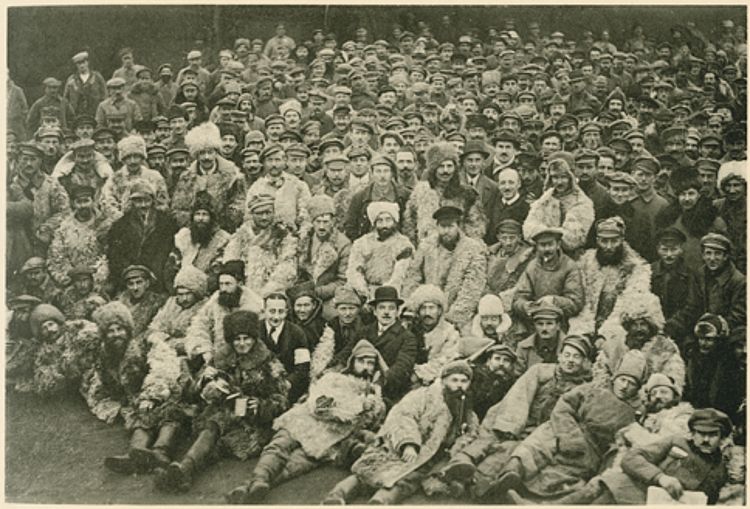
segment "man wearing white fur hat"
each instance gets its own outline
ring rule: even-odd
[[[102,188],[102,200],[109,210],[115,210],[121,215],[125,213],[130,199],[132,184],[137,180],[142,179],[149,183],[154,190],[155,206],[157,210],[166,211],[169,206],[169,196],[166,184],[163,177],[158,171],[149,169],[145,163],[147,156],[145,140],[141,136],[133,135],[121,139],[118,143],[118,158],[125,163],[122,168],[115,172],[113,176],[105,182]]]
[[[498,344],[507,344],[514,349],[516,345],[509,343],[505,335],[512,325],[512,321],[504,306],[502,299],[496,295],[492,294],[485,294],[479,301],[476,314],[470,323],[468,334],[473,337],[487,338]]]
[[[217,222],[225,231],[233,232],[242,224],[244,217],[245,179],[240,170],[231,162],[220,156],[218,152],[222,145],[219,128],[215,124],[208,122],[191,129],[184,138],[193,161],[189,168],[181,173],[173,191],[171,208],[179,226],[187,226],[190,222],[195,197],[201,191],[206,191],[221,208],[217,211]]]
[[[347,272],[347,281],[361,297],[369,297],[373,290],[380,286],[391,286],[400,289],[415,248],[407,237],[398,231],[398,227],[400,215],[398,204],[389,202],[373,202],[368,205],[367,212],[370,223],[374,225],[374,230],[355,240],[351,248]]]

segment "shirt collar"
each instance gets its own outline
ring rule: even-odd
[[[520,198],[520,193],[517,193],[514,198],[509,201],[504,200],[506,199],[501,199],[503,204],[507,206],[511,205],[518,201]]]

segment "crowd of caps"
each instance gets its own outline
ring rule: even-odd
[[[104,458],[105,467],[121,473],[153,472],[157,490],[185,491],[213,456],[260,457],[244,483],[225,495],[230,503],[260,503],[272,487],[330,462],[352,472],[329,491],[323,503],[341,504],[366,497],[374,504],[397,504],[421,489],[429,496],[520,504],[535,502],[643,504],[652,484],[679,500],[685,491],[703,492],[709,504],[744,496],[746,309],[746,50],[744,29],[727,20],[708,36],[691,24],[673,27],[658,43],[636,26],[618,50],[605,29],[597,39],[588,30],[576,41],[557,31],[546,37],[534,22],[522,38],[511,19],[504,28],[458,35],[450,18],[434,30],[420,21],[415,34],[395,26],[391,39],[373,42],[364,27],[343,44],[320,30],[299,46],[280,24],[268,42],[238,38],[212,71],[203,66],[203,53],[193,49],[174,80],[170,63],[152,69],[135,63],[132,49],[121,51],[122,64],[108,81],[90,67],[88,51],[73,55],[74,72],[64,81],[44,79],[44,95],[28,109],[23,91],[9,79],[6,267],[8,278],[7,385],[18,393],[57,394],[74,386],[98,419],[123,425],[133,434],[126,454]],[[175,446],[187,440],[191,447],[179,459]]]

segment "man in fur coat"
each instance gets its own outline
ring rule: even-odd
[[[303,228],[300,232],[299,249],[299,265],[300,279],[312,281],[315,288],[315,294],[323,303],[323,317],[327,320],[332,319],[336,314],[333,303],[333,298],[337,288],[346,283],[346,272],[348,265],[351,242],[334,224],[335,207],[333,199],[325,195],[319,195],[310,199],[307,206],[312,223],[311,227]]]
[[[192,213],[189,224],[180,229],[175,235],[175,245],[179,258],[179,266],[192,266],[210,276],[215,274],[215,270],[223,257],[224,249],[230,238],[230,234],[219,226],[218,222],[217,207],[211,195],[204,190],[196,194],[192,209]]]
[[[240,260],[225,261],[220,267],[218,278],[219,288],[198,311],[190,322],[185,338],[185,349],[188,357],[193,358],[201,355],[206,362],[212,358],[216,348],[224,343],[223,318],[233,310],[242,309],[259,313],[263,310],[262,298],[244,285],[245,278],[244,263]]]
[[[506,333],[510,328],[512,324],[511,316],[505,311],[505,307],[501,298],[494,294],[488,293],[483,296],[479,301],[476,314],[468,325],[463,330],[463,335],[479,338],[488,338],[494,343],[501,344],[499,343],[510,345],[515,352],[516,343],[509,338]]]
[[[681,393],[685,384],[685,364],[677,344],[670,338],[664,335],[663,330],[665,322],[658,297],[648,292],[635,300],[622,303],[619,321],[609,321],[607,326],[599,329],[599,334],[605,338],[603,344],[599,345],[599,352],[593,367],[594,381],[606,387],[609,383],[612,373],[626,351],[633,349],[642,351],[648,362],[650,373],[660,373],[669,377]]]
[[[545,184],[546,190],[531,206],[523,225],[524,237],[530,239],[534,233],[542,227],[561,227],[563,232],[562,241],[562,247],[567,254],[577,259],[580,255],[586,242],[587,236],[595,217],[594,209],[592,201],[579,187],[572,169],[573,163],[567,152],[550,155],[548,174]]]
[[[216,210],[216,223],[223,229],[232,233],[242,224],[244,215],[245,181],[241,171],[231,162],[217,154],[222,144],[219,129],[215,124],[208,122],[191,129],[185,137],[185,142],[194,161],[188,168],[179,175],[172,194],[171,209],[179,226],[186,226],[190,223],[195,197],[201,191],[206,191],[221,208]]]
[[[474,379],[471,388],[471,395],[475,412],[480,420],[484,419],[488,410],[503,399],[517,379],[513,369],[517,358],[513,349],[507,345],[495,343],[488,339],[483,339],[485,345],[467,359],[473,364]],[[464,344],[471,339],[464,338]]]
[[[367,440],[379,426],[385,416],[385,404],[382,398],[380,386],[373,382],[387,372],[387,366],[375,347],[366,340],[360,340],[353,349],[345,370],[341,372],[328,372],[312,384],[307,397],[276,419],[273,426],[275,434],[271,441],[264,449],[248,483],[232,490],[227,496],[227,502],[241,504],[260,503],[273,485],[277,485],[310,471],[326,463],[348,464],[352,461],[351,455],[364,449]]]
[[[368,503],[382,505],[394,505],[406,499],[422,487],[428,495],[447,494],[447,486],[435,477],[448,458],[465,447],[476,434],[479,424],[466,395],[472,379],[471,367],[468,362],[459,360],[449,363],[442,368],[441,379],[428,386],[419,388],[408,395],[390,411],[378,434],[376,442],[368,447],[352,467],[352,475],[337,484],[327,496],[324,503],[346,503],[361,489],[369,491],[376,490]]]
[[[419,284],[433,284],[445,292],[447,306],[444,310],[446,320],[461,328],[470,321],[486,284],[486,265],[485,247],[482,241],[470,238],[463,231],[463,210],[449,205],[438,209],[433,215],[437,223],[437,232],[422,239],[408,270],[404,283],[404,294],[408,297]]]
[[[257,195],[268,195],[274,198],[275,219],[288,226],[294,228],[299,228],[310,220],[307,208],[307,203],[311,196],[310,189],[302,180],[284,171],[287,163],[286,155],[283,146],[274,143],[266,146],[260,154],[260,161],[263,166],[263,175],[256,180],[247,192],[245,200],[248,205]]]
[[[398,203],[389,202],[373,202],[368,205],[368,216],[375,229],[354,241],[350,253],[346,275],[348,284],[364,299],[368,298],[374,289],[380,286],[394,286],[398,291],[401,287],[414,251],[414,247],[407,237],[397,230],[400,215]]]
[[[506,307],[511,307],[514,288],[529,264],[534,258],[534,247],[523,241],[522,224],[514,219],[503,219],[496,228],[497,243],[488,247],[487,289],[489,293],[500,295]]]
[[[154,288],[155,278],[152,272],[146,267],[142,265],[131,265],[123,271],[122,278],[125,282],[125,289],[116,300],[123,303],[130,310],[134,323],[133,335],[139,335],[145,331],[151,321],[166,301],[166,295],[158,292]]]
[[[412,381],[416,386],[428,385],[438,378],[443,366],[447,363],[459,357],[459,348],[460,336],[454,325],[446,321],[445,310],[448,306],[446,294],[437,286],[430,284],[424,284],[417,287],[407,300],[406,307],[412,310],[416,315],[417,319],[412,330],[418,338],[419,346]]]
[[[60,309],[68,320],[77,319],[90,319],[92,312],[98,307],[107,301],[99,292],[96,288],[95,276],[96,268],[89,266],[78,266],[72,268],[67,275],[70,284],[56,300]]]
[[[32,296],[43,302],[54,303],[58,302],[61,295],[61,291],[49,274],[47,267],[47,263],[45,259],[37,256],[33,256],[24,262],[19,271],[18,278],[14,283],[12,288],[13,294],[17,296],[24,295]]]
[[[130,265],[143,265],[149,268],[156,278],[156,285],[162,289],[168,288],[169,283],[166,279],[164,270],[170,255],[174,248],[174,236],[178,228],[171,215],[155,207],[155,191],[151,184],[143,179],[137,179],[131,185],[129,191],[130,204],[125,214],[114,222],[107,237],[107,254],[110,282],[116,292],[125,286],[120,274]]]
[[[615,444],[616,432],[636,420],[636,413],[641,407],[640,390],[647,377],[647,361],[641,352],[632,350],[626,353],[616,372],[611,387],[601,388],[592,383],[583,384],[562,395],[555,405],[548,422],[539,427],[517,447],[490,490],[495,495],[499,496],[511,489],[525,488],[528,492],[541,497],[558,497],[574,491],[582,486],[599,471],[607,454]]]
[[[570,320],[570,331],[578,333],[590,333],[603,328],[607,330],[619,321],[622,310],[630,302],[636,302],[650,292],[650,266],[624,241],[624,223],[620,218],[614,217],[600,221],[596,226],[597,247],[586,251],[579,261],[579,265],[582,275],[585,294],[585,303],[581,312]]]
[[[224,249],[224,260],[240,260],[244,262],[246,275],[245,286],[260,295],[265,295],[272,291],[284,291],[293,285],[297,278],[297,240],[288,226],[278,221],[275,216],[275,199],[269,195],[256,195],[248,204],[249,219],[232,236]]]
[[[71,191],[70,196],[73,212],[64,219],[54,233],[48,253],[48,270],[53,279],[62,287],[66,287],[71,282],[67,274],[76,266],[85,266],[94,267],[104,253],[106,236],[111,224],[111,218],[107,217],[94,208],[94,189],[90,187],[77,186]]]
[[[471,486],[471,493],[477,499],[482,499],[499,473],[508,461],[512,452],[520,442],[548,420],[557,400],[568,391],[591,379],[589,356],[592,346],[584,336],[568,336],[563,342],[563,348],[557,363],[541,363],[533,366],[517,379],[500,402],[490,408],[483,420],[478,436],[461,452],[453,456],[443,473],[447,481]]]
[[[136,182],[145,181],[154,189],[154,205],[157,210],[164,211],[169,210],[169,196],[165,180],[158,171],[149,169],[145,164],[147,159],[146,142],[139,136],[134,135],[126,137],[119,141],[117,147],[119,159],[124,163],[123,167],[105,182],[102,188],[102,199],[106,210],[112,210],[121,216],[127,212],[133,193],[133,187]]]

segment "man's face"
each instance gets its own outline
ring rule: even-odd
[[[426,328],[428,330],[432,330],[438,323],[442,315],[442,310],[440,306],[433,302],[425,302],[419,309],[419,316],[422,323]]]
[[[251,212],[252,222],[253,220],[253,225],[256,230],[264,230],[270,226],[273,220],[274,214],[274,205],[268,205],[266,206],[258,207]]]
[[[702,251],[702,257],[705,264],[709,271],[714,272],[720,271],[729,262],[729,253],[723,250],[707,246],[705,246]]]
[[[678,197],[678,201],[681,208],[683,212],[691,210],[695,207],[700,197],[700,193],[697,189],[689,188],[679,193]]]
[[[221,137],[222,142],[221,151],[222,155],[227,156],[231,156],[236,148],[238,144],[236,139],[234,135],[230,134],[227,134]]]
[[[593,158],[583,158],[575,161],[575,175],[581,183],[587,184],[593,181],[597,175],[597,161]]]
[[[702,187],[701,191],[703,195],[709,196],[716,190],[718,178],[717,177],[717,173],[709,170],[700,169],[698,172]]]
[[[130,297],[133,301],[137,302],[141,300],[144,296],[149,286],[149,280],[142,276],[134,276],[129,278],[126,282],[126,286]]]
[[[40,140],[40,144],[48,156],[54,156],[58,154],[60,149],[61,143],[60,139],[55,136],[46,136]]]
[[[474,153],[464,154],[463,163],[464,170],[466,171],[467,175],[474,177],[480,173],[484,163],[484,159],[481,154],[477,152],[472,152]]]
[[[92,291],[94,284],[93,277],[89,275],[85,276],[79,276],[73,279],[72,284],[79,295],[88,295]]]
[[[501,322],[501,315],[480,315],[480,325],[484,334],[490,338],[496,339],[498,336],[497,329]]]
[[[660,259],[665,265],[670,266],[674,264],[683,254],[683,249],[682,244],[674,242],[660,242],[657,247],[657,253]]]
[[[622,375],[616,377],[613,381],[613,392],[616,397],[621,400],[628,400],[635,396],[639,389],[639,385],[636,380],[629,376]]]
[[[166,158],[163,153],[156,153],[151,155],[148,159],[148,164],[151,169],[160,170],[164,167],[165,162]]]
[[[77,138],[82,139],[91,139],[93,135],[94,130],[94,126],[90,124],[83,124],[76,127],[74,131]],[[85,150],[90,150],[93,154],[93,150],[89,149]]]
[[[313,219],[313,225],[315,233],[318,238],[322,240],[327,240],[330,236],[334,226],[333,217],[331,214],[323,214]]]
[[[549,178],[550,182],[554,188],[554,193],[559,195],[567,193],[571,189],[572,185],[571,177],[568,172],[563,166],[554,164],[549,168]]]
[[[613,202],[617,205],[622,205],[628,202],[632,196],[632,190],[631,186],[625,183],[619,182],[611,182],[609,188],[609,195]]]
[[[374,375],[377,368],[377,357],[368,355],[366,356],[359,356],[354,358],[353,363],[353,367],[354,375],[363,378],[372,378]]]
[[[535,240],[535,247],[538,259],[545,265],[554,262],[559,257],[560,251],[560,241],[557,236],[549,235],[540,235]]]
[[[396,230],[396,222],[394,218],[388,214],[380,214],[375,221],[375,228],[379,239],[384,240],[390,237]]]
[[[664,146],[664,150],[669,154],[674,156],[678,156],[684,153],[685,147],[685,141],[682,137],[674,136],[666,140]]]
[[[359,307],[351,304],[340,304],[336,306],[336,311],[340,321],[344,325],[351,325],[356,319],[359,313]]]
[[[123,326],[118,323],[112,323],[107,327],[105,332],[106,340],[106,345],[115,351],[122,352],[125,348],[129,339],[129,333]]]
[[[182,173],[188,166],[189,161],[188,156],[182,153],[176,153],[171,155],[169,159],[169,167],[174,175],[178,175]]]
[[[691,440],[699,450],[702,453],[706,455],[712,455],[719,449],[719,445],[721,441],[721,435],[719,431],[702,431],[693,429],[690,433]]]
[[[73,205],[73,210],[76,218],[80,221],[86,221],[90,220],[93,214],[94,201],[93,197],[86,195],[76,196],[72,203]]]
[[[622,250],[623,242],[623,238],[619,236],[608,236],[604,237],[600,236],[597,236],[597,248],[601,255],[605,257],[611,257],[616,255],[618,251]]]
[[[576,140],[578,136],[578,127],[574,124],[567,124],[560,127],[559,131],[565,142],[572,142]]]
[[[133,207],[142,217],[146,216],[153,206],[154,201],[153,197],[145,195],[137,195],[131,197],[131,202]]]
[[[498,177],[498,186],[502,198],[506,200],[511,200],[519,193],[521,185],[520,178],[517,172],[509,170],[507,171],[503,171]]]
[[[273,327],[278,327],[283,324],[288,312],[287,300],[273,297],[266,300],[264,306],[264,312],[268,323]]]
[[[31,178],[39,172],[41,171],[42,160],[39,156],[23,153],[18,157],[18,166],[22,175],[27,178]]]
[[[746,185],[738,179],[733,178],[723,183],[722,188],[726,197],[728,201],[733,202],[737,202],[740,200],[744,199],[746,189]]]
[[[701,157],[707,158],[720,159],[721,155],[721,148],[719,144],[712,140],[704,143],[698,146],[698,151]],[[686,152],[688,149],[686,146]]]
[[[546,318],[539,318],[534,320],[534,327],[537,335],[540,339],[545,340],[552,339],[558,334],[560,325],[558,321],[554,319]]]
[[[344,162],[330,162],[326,166],[325,173],[328,180],[336,187],[343,186],[348,178],[349,174],[347,166]]]
[[[296,153],[293,155],[289,155],[287,161],[287,170],[292,174],[296,176],[301,177],[304,175],[307,162],[306,158],[301,155],[297,155]]]
[[[627,337],[626,338],[626,344],[632,349],[639,349],[650,339],[651,333],[651,327],[648,321],[644,318],[638,318],[630,322],[626,328]]]
[[[456,166],[454,160],[446,160],[441,162],[437,168],[435,175],[438,183],[443,185],[447,185],[451,180],[456,170]]]
[[[200,150],[197,155],[198,162],[200,167],[205,170],[210,170],[214,165],[216,161],[216,150],[212,148],[205,148],[207,149]]]
[[[561,150],[562,146],[561,140],[555,136],[549,136],[542,141],[541,148],[542,154],[546,157],[553,153]]]
[[[239,355],[246,355],[251,352],[256,341],[254,337],[249,334],[244,333],[240,333],[235,336],[232,341],[232,346],[235,351]]]
[[[315,303],[312,297],[308,296],[303,296],[296,299],[294,303],[294,312],[298,320],[304,322],[310,318],[311,318],[313,313],[315,309]]]
[[[385,301],[387,302],[379,302],[375,304],[374,314],[381,327],[388,327],[395,323],[398,316],[398,305],[394,302]]]
[[[636,182],[637,191],[641,193],[647,192],[653,189],[654,184],[655,180],[655,175],[651,172],[635,169],[632,174]]]
[[[603,175],[607,176],[612,174],[615,170],[615,162],[613,158],[609,157],[600,157],[598,164],[598,171]]]
[[[442,379],[442,384],[449,392],[454,393],[465,393],[468,389],[470,385],[470,378],[463,374],[455,373]]]
[[[558,363],[563,373],[570,375],[574,375],[580,373],[582,370],[586,359],[580,351],[572,346],[566,345],[563,348],[558,357]]]
[[[495,151],[497,160],[503,163],[506,163],[512,160],[515,156],[515,148],[513,143],[499,140],[495,144]]]
[[[676,394],[674,392],[670,387],[664,386],[659,386],[652,388],[648,395],[648,408],[651,413],[655,413],[661,410],[669,408],[675,404],[677,400]]]
[[[124,91],[124,87],[122,86],[111,86],[108,88],[109,96],[117,100],[122,99]]]
[[[195,294],[190,290],[184,287],[177,287],[175,291],[175,300],[178,306],[183,309],[187,309],[193,306],[197,301]]]
[[[350,114],[346,113],[336,113],[333,118],[334,124],[337,129],[342,132],[348,130],[351,122],[351,118]]]
[[[486,362],[486,365],[489,371],[499,376],[504,379],[508,379],[512,376],[514,363],[511,357],[501,352],[493,352]]]
[[[89,72],[89,61],[87,60],[83,60],[75,63],[78,74],[84,74]]]
[[[264,82],[256,91],[258,99],[261,101],[265,101],[269,100],[272,96],[273,92],[272,91],[272,84],[269,82]]]
[[[286,159],[285,155],[281,152],[276,152],[267,156],[263,161],[263,165],[268,175],[274,177],[278,177],[282,173],[286,166]]]
[[[187,124],[187,120],[182,117],[177,117],[169,119],[169,126],[171,131],[174,136],[180,136],[184,135],[186,130]]]

